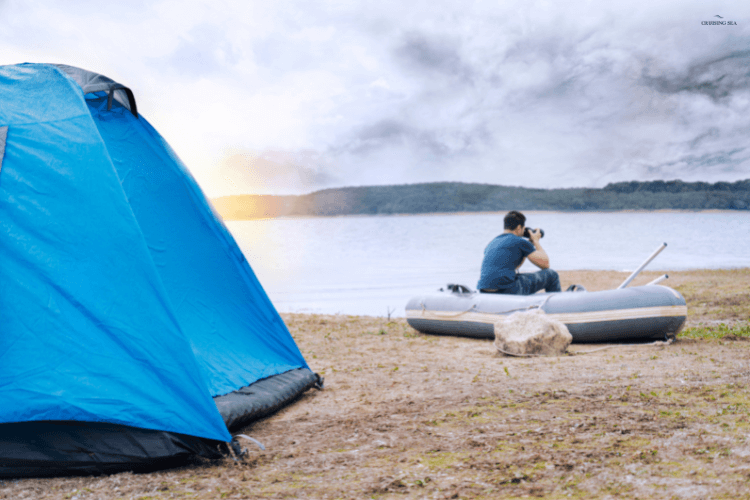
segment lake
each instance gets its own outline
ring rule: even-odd
[[[285,218],[247,221],[230,221],[226,223],[272,301],[280,312],[294,312],[383,316],[403,316],[405,303],[413,295],[438,289],[448,283],[460,283],[475,288],[485,246],[502,230],[504,213]],[[577,270],[581,269],[633,271],[664,241],[669,245],[646,269],[676,271],[689,269],[750,267],[750,211],[692,212],[525,212],[528,227],[541,227],[546,232],[542,242],[555,270]],[[536,268],[527,262],[522,268],[522,272],[533,272]]]

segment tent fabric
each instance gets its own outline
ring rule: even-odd
[[[12,436],[14,425],[24,423],[28,437],[43,431],[50,422],[96,424],[114,435],[122,428],[170,433],[175,442],[185,442],[184,437],[207,440],[205,446],[190,445],[191,453],[206,454],[205,448],[232,439],[212,397],[228,393],[291,370],[310,371],[297,346],[230,235],[174,152],[142,116],[137,116],[134,99],[109,98],[124,87],[100,75],[47,64],[0,66],[0,130],[6,131],[0,181],[0,443]],[[143,460],[164,462],[166,455],[145,453]],[[0,446],[0,465],[9,456]],[[73,442],[81,437],[72,430]],[[72,451],[69,466],[75,468]]]
[[[106,96],[89,94],[87,101],[91,114],[107,147],[124,189],[180,323],[192,345],[213,396],[226,394],[265,378],[307,365],[286,327],[258,281],[234,239],[214,212],[190,174],[165,141],[143,116],[137,118],[119,106],[106,111]]]
[[[0,423],[36,420],[70,420],[101,421],[200,436],[225,441],[230,438],[201,377],[195,357],[170,306],[163,285],[108,154],[79,89],[59,71],[49,66],[29,65],[0,68],[0,85],[3,89],[0,123],[8,127],[0,188],[0,325]]]

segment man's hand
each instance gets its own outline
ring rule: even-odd
[[[537,228],[532,230],[531,228],[529,231],[529,238],[532,243],[537,247],[539,243],[539,241],[541,237],[541,232],[539,228]]]
[[[533,230],[529,229],[529,239],[537,250],[528,255],[528,259],[539,268],[546,269],[550,267],[549,259],[545,251],[540,244],[541,232],[539,228]]]

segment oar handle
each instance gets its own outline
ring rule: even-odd
[[[653,254],[626,279],[617,289],[621,289],[627,287],[640,272],[667,246],[667,243],[665,242],[656,249]]]
[[[646,284],[646,286],[653,285],[655,285],[669,278],[667,274],[665,274],[661,276]]]

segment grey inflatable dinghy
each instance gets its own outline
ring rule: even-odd
[[[670,288],[655,284],[667,277],[662,277],[645,286],[625,288],[635,277],[666,245],[665,243],[617,289],[593,292],[579,291],[551,293],[539,293],[528,296],[479,293],[460,285],[449,285],[447,290],[415,297],[410,300],[406,307],[406,318],[410,326],[423,333],[455,335],[490,339],[494,339],[494,323],[503,317],[517,311],[541,309],[549,316],[566,324],[575,342],[603,342],[633,340],[661,340],[675,337],[683,327],[687,317],[686,302],[680,293]]]
[[[566,324],[575,342],[597,342],[648,339],[663,339],[676,336],[686,322],[687,308],[684,298],[676,290],[660,285],[649,285],[622,289],[593,292],[576,292],[542,293],[526,296],[476,293],[460,286],[453,286],[450,290],[412,298],[406,306],[406,318],[410,326],[423,333],[443,334],[494,339],[494,323],[502,317],[513,312],[540,308],[549,316]]]

